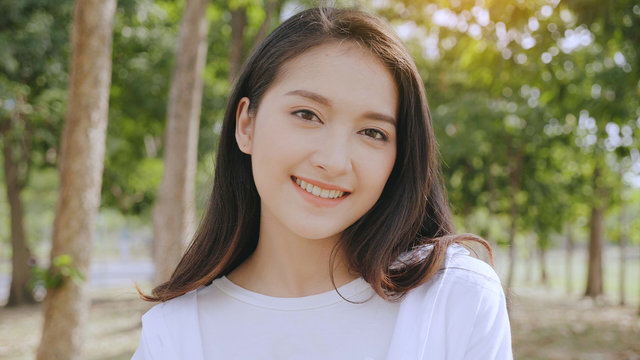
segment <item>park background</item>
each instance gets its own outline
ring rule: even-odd
[[[182,1],[120,0],[2,0],[0,6],[0,163],[0,244],[0,346],[0,359],[62,358],[128,359],[138,344],[141,315],[151,306],[137,298],[134,281],[146,291],[171,269],[193,223],[203,211],[212,185],[215,151],[230,85],[250,50],[285,18],[313,3],[287,0]],[[392,24],[413,55],[424,81],[443,160],[444,176],[459,231],[476,233],[489,240],[495,251],[496,268],[509,294],[515,357],[519,359],[640,359],[640,26],[640,5],[637,1],[557,0],[375,0],[336,3],[341,6],[355,5],[384,17]],[[103,64],[93,69],[107,77],[72,76],[87,64]],[[86,226],[73,235],[55,228],[76,222]],[[84,211],[69,205],[78,197],[90,204]],[[75,172],[59,160],[66,156],[67,164],[90,164]],[[84,127],[85,135],[74,139],[70,129]],[[94,101],[93,114],[77,104]],[[94,84],[77,85],[88,79],[97,79]]]

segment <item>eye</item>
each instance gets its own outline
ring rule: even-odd
[[[307,121],[316,121],[321,122],[318,116],[313,112],[309,110],[301,110],[291,113],[294,115]]]
[[[369,128],[361,131],[362,134],[376,140],[387,141],[388,137],[381,131],[377,129]]]

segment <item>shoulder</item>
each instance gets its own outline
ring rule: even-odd
[[[143,326],[147,324],[160,325],[166,325],[166,322],[175,319],[179,319],[183,317],[183,315],[190,314],[196,307],[197,289],[180,296],[154,306],[142,316]]]
[[[142,332],[139,350],[145,348],[151,355],[143,358],[164,359],[181,358],[177,354],[190,354],[190,358],[198,359],[200,356],[192,356],[194,351],[198,351],[199,347],[195,342],[199,337],[199,327],[197,315],[197,289],[183,295],[154,306],[142,316]]]
[[[498,276],[490,265],[474,257],[462,246],[452,245],[448,250],[444,266],[427,282],[410,291],[402,301],[397,323],[395,351],[406,356],[399,358],[408,358],[407,351],[416,351],[420,354],[419,359],[434,358],[461,359],[511,359],[510,350],[510,328],[503,289]]]
[[[484,322],[491,322],[497,318],[506,318],[506,305],[504,292],[499,278],[495,271],[490,265],[479,259],[472,257],[467,249],[459,245],[453,245],[448,249],[444,266],[431,278],[427,282],[412,290],[408,293],[403,301],[404,310],[408,313],[421,313],[426,315],[423,321],[440,326],[443,332],[447,329],[472,336],[470,332],[477,324]]]
[[[493,304],[499,304],[504,301],[504,292],[499,277],[493,268],[483,261],[471,256],[468,250],[460,245],[451,245],[447,251],[444,265],[426,282],[408,292],[403,301],[407,307],[432,308],[439,308],[438,311],[453,312],[461,312],[463,307],[466,311],[472,309],[476,310],[481,302]]]
[[[443,299],[445,303],[440,309],[449,319],[447,327],[451,329],[451,337],[457,336],[460,341],[465,343],[464,359],[473,358],[512,359],[510,324],[503,287],[495,270],[487,263],[471,256],[466,249],[459,250],[454,248],[445,266],[439,276],[443,287],[447,289]]]
[[[479,290],[484,289],[497,291],[502,294],[502,287],[500,279],[493,267],[481,260],[470,255],[469,251],[460,245],[452,245],[447,252],[447,256],[444,267],[439,271],[438,275],[444,281],[448,280],[456,282],[459,286],[465,286]]]

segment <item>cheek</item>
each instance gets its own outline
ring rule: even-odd
[[[381,187],[380,192],[382,192],[382,189],[386,184],[394,166],[395,162],[395,150],[392,154],[387,157],[385,157],[381,163],[381,167],[384,169],[383,172],[384,175],[381,176]]]
[[[253,143],[253,150],[252,157],[259,158],[266,161],[276,162],[283,158],[291,157],[293,152],[300,146],[296,137],[284,127],[278,126],[276,124],[273,126],[266,126],[256,129],[255,137]]]
[[[300,156],[303,152],[304,147],[304,143],[300,144],[300,138],[294,134],[286,127],[281,125],[277,122],[273,122],[267,123],[266,121],[260,126],[256,126],[252,147],[252,166],[256,183],[263,182],[267,182],[271,179],[279,179],[280,175],[288,175],[288,170],[293,166],[300,161]]]
[[[369,155],[368,159],[361,168],[361,172],[360,176],[364,179],[371,194],[371,197],[375,197],[375,203],[381,194],[386,184],[395,163],[396,153],[394,147],[393,151],[382,152],[373,156]]]

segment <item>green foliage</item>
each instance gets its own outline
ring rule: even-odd
[[[130,0],[119,3],[114,28],[113,68],[106,156],[102,192],[102,207],[115,207],[124,213],[147,216],[154,201],[162,178],[162,161],[167,103],[183,3],[171,1]],[[228,58],[231,45],[229,20],[231,7],[247,6],[248,22],[245,32],[245,49],[253,47],[252,40],[265,19],[265,12],[261,3],[254,1],[241,1],[232,4],[212,2],[206,11],[210,22],[208,57],[203,76],[204,80],[200,135],[198,152],[201,159],[209,159],[217,145],[220,127],[230,86],[228,78]],[[203,189],[203,193],[208,193],[210,189]]]
[[[14,118],[12,129],[5,141],[10,141],[15,148],[15,152],[22,164],[33,163],[34,167],[50,166],[54,165],[66,100],[67,67],[69,52],[69,26],[73,2],[69,0],[60,1],[46,0],[32,0],[16,1],[11,0],[0,3],[0,80],[0,119]],[[25,143],[29,153],[22,153],[20,142]],[[28,174],[22,174],[26,184]]]
[[[19,192],[28,204],[24,207],[27,238],[27,245],[31,245],[45,233],[50,225],[44,223],[52,217],[53,210],[57,189],[48,188],[43,197],[31,202],[29,196],[47,187],[40,186],[42,180],[48,177],[48,171],[55,170],[67,95],[69,44],[69,27],[73,0],[7,0],[0,3],[0,127],[7,129],[0,134],[0,146],[9,146],[18,170],[18,188],[11,190]],[[9,221],[8,202],[1,202],[3,208],[0,214],[1,240],[9,239]]]
[[[424,81],[444,163],[444,176],[458,225],[465,230],[476,232],[500,244],[506,241],[512,201],[517,205],[516,229],[525,238],[535,234],[540,247],[551,246],[554,239],[568,224],[583,232],[591,205],[601,201],[612,210],[607,223],[611,240],[615,240],[620,196],[630,189],[632,175],[638,177],[640,126],[640,37],[640,5],[630,0],[603,2],[588,0],[506,2],[494,0],[476,0],[416,2],[402,0],[362,5],[380,13],[396,26],[411,50]],[[112,82],[108,131],[101,205],[129,215],[148,217],[161,181],[167,101],[184,1],[120,0],[114,24]],[[13,132],[0,142],[10,142],[19,158],[24,179],[29,238],[47,238],[55,201],[55,171],[67,95],[72,0],[8,0],[0,3],[0,122],[12,118]],[[280,9],[303,8],[316,3],[275,1],[275,12],[267,19],[267,0],[210,1],[207,11],[210,27],[207,60],[205,68],[199,147],[198,203],[201,207],[210,190],[213,161],[230,86],[228,57],[231,46],[230,10],[246,7],[247,19],[243,46],[247,54],[266,19],[271,30],[279,23]],[[632,228],[637,229],[638,197],[632,194],[627,204]],[[512,189],[510,173],[519,168],[518,189]],[[637,231],[629,231],[632,241],[637,241]]]
[[[486,1],[481,5],[476,1],[439,1],[427,3],[401,1],[392,3],[379,11],[394,23],[407,42],[423,77],[431,105],[432,115],[444,162],[444,175],[454,210],[462,219],[459,223],[466,230],[483,234],[500,242],[504,236],[492,223],[501,222],[506,229],[512,200],[516,203],[518,211],[516,224],[520,233],[535,233],[540,247],[549,247],[553,234],[563,232],[564,226],[584,219],[592,205],[599,202],[614,207],[623,188],[631,185],[620,181],[621,165],[628,171],[640,161],[637,150],[640,133],[640,93],[637,26],[640,21],[640,6],[631,1],[598,3],[596,12],[587,0],[553,3],[545,1],[510,2]],[[510,174],[515,168],[520,170],[515,191]]]
[[[114,23],[112,78],[109,118],[102,192],[102,207],[115,207],[126,214],[140,214],[147,213],[153,203],[162,175],[161,147],[166,119],[166,109],[178,28],[182,9],[173,1],[152,2],[148,0],[119,2]]]
[[[84,275],[75,267],[73,265],[72,257],[66,253],[53,258],[52,265],[48,268],[38,267],[36,266],[32,268],[32,275],[31,286],[34,287],[41,286],[47,289],[51,289],[60,288],[65,282],[70,280],[79,283],[85,281]]]

